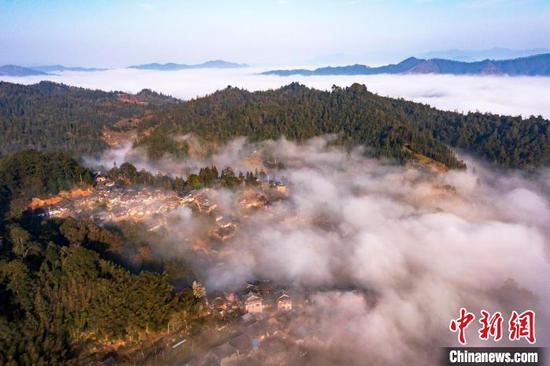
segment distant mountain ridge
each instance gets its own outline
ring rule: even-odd
[[[57,64],[55,65],[47,65],[32,67],[32,69],[46,73],[57,72],[70,71],[83,72],[87,72],[104,71],[108,69],[103,68],[94,68],[82,67],[78,66],[72,67]]]
[[[413,55],[417,57],[427,59],[446,59],[467,62],[472,62],[490,59],[495,60],[503,60],[512,59],[550,53],[549,49],[542,48],[524,49],[514,49],[495,47],[494,48],[473,50],[471,49],[450,49],[426,52],[419,55]]]
[[[62,65],[57,64],[55,65],[46,65],[40,66],[26,67],[15,65],[8,65],[0,66],[0,76],[26,76],[45,75],[49,75],[53,73],[66,71],[87,72],[104,71],[108,69],[97,68],[75,67],[70,67]]]
[[[48,75],[54,74],[60,72],[72,71],[75,72],[89,72],[106,71],[106,68],[92,68],[76,66],[72,67],[56,64],[54,65],[49,65],[26,67],[15,65],[8,65],[0,66],[0,76],[25,76]],[[220,60],[211,60],[200,64],[154,63],[128,66],[129,69],[167,71],[174,71],[188,69],[225,69],[246,67],[248,65]]]
[[[372,67],[356,64],[356,65],[333,67],[324,67],[313,70],[302,69],[284,70],[273,70],[261,73],[265,75],[277,75],[281,76],[298,75],[310,76],[321,75],[363,75],[386,74],[426,74],[430,73],[437,74],[471,75],[499,75],[522,76],[550,76],[550,53],[507,60],[486,60],[474,62],[466,62],[441,59],[422,59],[411,57],[399,63],[376,67]]]
[[[134,69],[147,70],[170,71],[174,71],[188,69],[213,68],[238,68],[245,67],[248,65],[224,61],[222,60],[213,60],[198,64],[188,64],[166,63],[165,64],[155,63],[146,64],[129,66],[128,68]]]
[[[37,70],[30,68],[14,65],[2,65],[4,66],[0,66],[0,76],[22,76],[43,75],[47,75],[47,73]]]

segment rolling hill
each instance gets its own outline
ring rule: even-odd
[[[298,141],[325,134],[337,134],[337,143],[347,146],[364,145],[370,156],[392,158],[404,163],[414,154],[420,154],[442,163],[452,168],[461,168],[465,166],[450,148],[457,148],[463,150],[501,167],[516,168],[525,168],[550,164],[550,122],[540,117],[523,118],[483,113],[473,113],[465,114],[441,111],[423,104],[379,96],[368,91],[364,85],[355,84],[347,88],[334,87],[330,92],[311,89],[296,83],[278,89],[259,92],[251,92],[235,88],[227,88],[212,95],[187,102],[175,104],[158,111],[155,120],[162,121],[152,134],[142,136],[138,143],[146,147],[153,157],[179,149],[172,137],[189,133],[193,133],[209,141],[224,142],[239,136],[246,136],[252,140],[276,139],[281,136]]]
[[[403,163],[420,154],[452,168],[464,168],[464,163],[455,155],[454,148],[474,155],[499,167],[528,169],[534,167],[550,165],[550,121],[540,117],[525,118],[482,113],[461,113],[441,111],[423,104],[379,96],[368,91],[364,85],[355,84],[347,88],[334,87],[332,91],[319,91],[296,83],[274,90],[254,92],[229,87],[208,96],[184,102],[147,90],[134,95],[120,92],[106,92],[68,86],[51,82],[43,82],[29,86],[0,82],[0,155],[24,149],[49,150],[65,150],[77,156],[98,153],[108,147],[105,131],[111,134],[140,131],[136,144],[146,147],[151,157],[157,158],[166,153],[185,155],[187,147],[175,140],[174,136],[192,133],[212,143],[223,143],[240,136],[245,136],[253,141],[283,137],[296,141],[302,141],[319,135],[332,134],[337,136],[335,143],[349,147],[364,146],[369,156],[388,158]]]
[[[49,150],[63,150],[76,154],[92,154],[102,150],[107,146],[102,139],[102,130],[106,128],[124,130],[127,126],[115,125],[119,121],[141,116],[148,110],[153,110],[162,104],[175,101],[174,99],[146,90],[134,95],[118,92],[106,92],[75,87],[44,81],[37,84],[27,86],[0,81],[0,155],[24,149]]]

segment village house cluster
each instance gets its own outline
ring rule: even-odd
[[[219,339],[204,357],[193,359],[188,365],[209,365],[213,364],[228,365],[237,365],[243,362],[249,357],[254,357],[259,355],[271,364],[281,364],[289,357],[288,349],[296,350],[295,358],[301,357],[297,351],[303,342],[303,336],[299,330],[293,329],[293,318],[300,315],[299,309],[305,304],[303,298],[297,290],[291,295],[288,290],[274,287],[272,282],[267,280],[261,280],[248,283],[240,291],[220,294],[211,294],[206,302],[209,308],[210,314],[221,321],[217,329]]]
[[[293,313],[277,313],[270,317],[258,318],[240,323],[235,332],[228,337],[220,344],[213,347],[202,357],[191,360],[190,365],[235,365],[246,364],[248,359],[261,359],[267,364],[274,365],[287,364],[290,358],[297,360],[303,359],[306,354],[302,346],[304,342],[303,336],[298,329],[294,329]]]
[[[264,208],[276,199],[280,199],[286,196],[286,186],[281,183],[276,183],[270,182],[255,188],[248,188],[240,190],[237,194],[235,204],[231,207],[224,207],[220,203],[221,199],[217,190],[207,188],[190,192],[182,198],[181,203],[192,209],[194,213],[202,215],[208,215],[215,218],[212,227],[209,231],[209,238],[223,242],[234,237],[238,231],[239,227],[239,223],[242,219],[246,219],[251,211]]]
[[[67,197],[57,203],[43,207],[44,214],[50,217],[59,217],[57,218],[87,216],[99,222],[116,222],[126,220],[138,222],[145,222],[149,230],[155,230],[162,225],[165,214],[173,211],[183,204],[183,200],[173,191],[145,188],[137,189],[120,186],[106,177],[97,175],[95,188],[89,195],[74,197]]]
[[[57,218],[74,217],[88,217],[100,223],[125,221],[142,222],[149,231],[155,231],[165,226],[168,214],[183,206],[189,207],[195,215],[207,216],[211,218],[212,225],[208,232],[210,239],[221,243],[234,237],[238,231],[240,220],[245,219],[251,211],[263,208],[269,205],[272,201],[286,197],[287,189],[283,183],[274,181],[263,181],[256,187],[239,189],[236,193],[235,200],[231,207],[224,207],[219,203],[223,201],[218,190],[206,188],[194,190],[181,196],[176,191],[156,189],[145,187],[139,189],[120,185],[108,177],[98,173],[95,179],[95,187],[85,190],[86,194],[71,195],[67,194],[48,201],[36,199],[36,206],[42,210],[44,215]]]
[[[291,294],[287,289],[278,289],[274,288],[271,281],[263,280],[249,283],[246,286],[240,293],[231,292],[222,294],[217,294],[210,298],[209,305],[212,313],[216,316],[223,319],[230,317],[237,317],[242,315],[244,319],[251,316],[256,316],[271,315],[275,313],[287,312],[301,306],[302,300],[297,301],[298,294]]]

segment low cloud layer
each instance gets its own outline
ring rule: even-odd
[[[217,149],[200,139],[192,135],[175,136],[178,141],[185,140],[193,151],[193,158],[187,159],[177,159],[170,155],[165,155],[161,158],[153,161],[148,158],[145,149],[138,147],[134,147],[132,142],[128,141],[115,148],[105,150],[98,158],[86,158],[86,164],[96,168],[109,169],[116,165],[120,166],[124,161],[132,164],[139,170],[146,170],[153,173],[159,173],[174,176],[186,177],[190,174],[198,172],[200,168],[215,166],[220,168],[230,167],[236,171],[253,171],[260,166],[252,161],[247,161],[247,157],[254,156],[258,159],[258,146],[248,144],[245,138],[238,138]],[[212,154],[210,149],[214,149]]]
[[[355,82],[365,84],[372,91],[385,96],[398,97],[429,104],[440,109],[464,112],[473,111],[491,112],[500,114],[529,116],[538,114],[550,119],[550,105],[547,97],[550,93],[550,78],[546,77],[467,76],[438,75],[383,75],[361,76],[292,76],[286,77],[257,75],[266,69],[253,68],[241,69],[202,69],[168,72],[125,69],[118,69],[100,72],[86,73],[68,72],[55,76],[9,77],[1,77],[2,80],[25,84],[35,83],[41,80],[49,80],[82,87],[106,90],[120,90],[134,93],[146,88],[184,99],[207,95],[228,85],[245,88],[249,90],[263,90],[279,87],[297,81],[311,87],[328,90],[334,85],[347,86]]]
[[[515,173],[496,173],[473,161],[468,161],[468,171],[452,171],[438,175],[430,175],[408,168],[387,165],[364,157],[359,150],[349,153],[329,145],[326,138],[317,138],[300,145],[285,140],[271,141],[250,145],[241,139],[220,150],[217,160],[237,163],[237,157],[259,149],[280,161],[285,167],[271,174],[287,181],[290,197],[240,218],[238,234],[223,244],[214,258],[193,261],[196,249],[194,237],[204,231],[203,221],[183,209],[180,219],[170,227],[170,236],[160,251],[166,257],[182,256],[190,261],[209,290],[232,290],[252,279],[270,279],[283,284],[300,287],[312,292],[312,303],[294,324],[306,337],[306,344],[319,358],[318,363],[372,362],[378,365],[402,365],[414,360],[417,365],[437,364],[437,347],[457,344],[456,336],[448,331],[449,320],[457,316],[461,306],[477,314],[482,308],[507,314],[529,308],[537,311],[538,345],[548,344],[550,320],[546,305],[550,300],[550,268],[549,259],[550,237],[550,200],[547,172],[527,178]],[[231,216],[238,212],[238,192],[218,189],[211,193],[221,208],[220,214]],[[476,322],[468,334],[469,345],[479,345]],[[168,163],[160,170],[170,174]],[[189,167],[197,162],[179,162]]]

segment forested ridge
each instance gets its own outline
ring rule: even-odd
[[[39,197],[58,193],[62,190],[67,190],[78,184],[85,185],[93,184],[92,174],[90,170],[82,166],[65,152],[55,152],[43,153],[31,150],[24,150],[19,152],[0,158],[0,218],[6,214],[17,215],[23,211],[33,197]]]
[[[146,109],[154,109],[161,104],[174,101],[174,99],[146,90],[134,96],[119,92],[107,92],[74,87],[45,81],[29,86],[14,84],[0,81],[0,155],[26,148],[30,149],[45,150],[59,149],[80,155],[97,153],[107,147],[101,138],[101,132],[104,127],[113,128],[117,121],[143,115]]]
[[[156,119],[162,122],[153,134],[141,139],[138,143],[147,146],[151,156],[160,156],[159,150],[174,151],[174,144],[170,136],[189,133],[194,133],[207,140],[222,143],[238,136],[245,136],[254,141],[277,138],[283,136],[291,140],[301,141],[324,134],[337,134],[336,143],[349,146],[364,145],[371,156],[395,158],[403,162],[411,156],[404,145],[411,146],[414,151],[440,161],[453,168],[462,168],[464,165],[446,145],[435,139],[428,132],[419,130],[402,115],[398,113],[385,113],[384,106],[385,98],[375,98],[362,86],[357,84],[347,89],[334,88],[332,92],[325,92],[307,88],[295,83],[276,90],[252,93],[236,88],[227,88],[208,97],[194,100],[161,111]]]
[[[4,222],[5,229],[0,237],[0,297],[0,364],[20,364],[24,365],[73,363],[93,348],[101,358],[101,346],[118,343],[128,343],[144,341],[149,336],[167,329],[169,322],[172,328],[193,326],[200,305],[189,286],[177,292],[170,282],[170,277],[167,271],[182,272],[185,268],[184,264],[176,261],[158,264],[150,270],[130,271],[132,263],[125,263],[128,250],[139,250],[141,244],[115,230],[100,227],[90,221],[64,220],[49,220],[33,217]]]
[[[92,184],[91,172],[65,153],[42,153],[34,151],[23,151],[0,159],[0,195],[3,210],[0,214],[0,321],[0,364],[15,365],[58,364],[79,364],[88,356],[87,363],[104,356],[112,344],[132,345],[171,327],[175,329],[190,329],[197,320],[200,305],[189,286],[193,276],[182,260],[160,260],[149,256],[155,238],[138,225],[128,223],[113,227],[102,227],[91,221],[74,219],[50,220],[24,209],[30,197],[51,194],[80,185]],[[177,282],[178,290],[173,287]]]
[[[223,142],[238,136],[246,136],[252,140],[273,139],[282,136],[298,141],[324,134],[338,134],[337,143],[351,146],[364,145],[370,155],[393,158],[402,162],[410,158],[407,146],[411,147],[413,151],[437,160],[452,168],[463,168],[463,164],[449,147],[458,148],[501,167],[512,168],[527,168],[550,164],[550,122],[540,117],[523,118],[484,113],[461,113],[441,111],[423,104],[379,96],[370,92],[363,85],[355,84],[347,88],[335,87],[329,92],[312,89],[294,83],[276,90],[253,92],[230,87],[209,96],[174,105],[159,111],[154,119],[161,124],[153,133],[141,138],[137,143],[147,147],[151,156],[159,156],[166,152],[174,153],[186,147],[175,143],[172,137],[179,134],[194,133],[208,140]]]
[[[463,168],[463,164],[451,149],[458,148],[500,167],[511,168],[531,168],[550,164],[550,122],[542,117],[525,118],[484,113],[461,113],[441,111],[423,104],[379,96],[368,91],[364,85],[355,84],[346,88],[335,87],[330,91],[314,90],[296,83],[274,90],[254,92],[229,87],[205,97],[183,102],[146,90],[134,95],[124,93],[96,91],[47,82],[26,86],[0,82],[0,153],[4,154],[26,148],[45,151],[55,149],[65,150],[77,156],[98,153],[107,147],[101,135],[102,129],[138,128],[141,132],[138,144],[146,147],[151,157],[157,158],[166,153],[185,156],[186,144],[172,139],[179,134],[194,133],[210,141],[222,143],[239,136],[245,136],[252,140],[273,139],[282,136],[299,141],[323,134],[338,134],[337,143],[349,146],[364,145],[368,154],[377,157],[388,157],[404,163],[411,157],[411,150],[441,162],[452,168]],[[138,116],[141,122],[134,126],[119,126],[116,122]]]
[[[532,168],[550,165],[550,121],[539,116],[532,116],[525,119],[521,117],[505,116],[479,112],[464,114],[449,112],[444,112],[427,106],[419,107],[418,103],[411,108],[412,102],[400,101],[400,107],[408,115],[421,130],[428,131],[436,139],[444,142],[450,146],[457,148],[500,167],[511,168]]]

